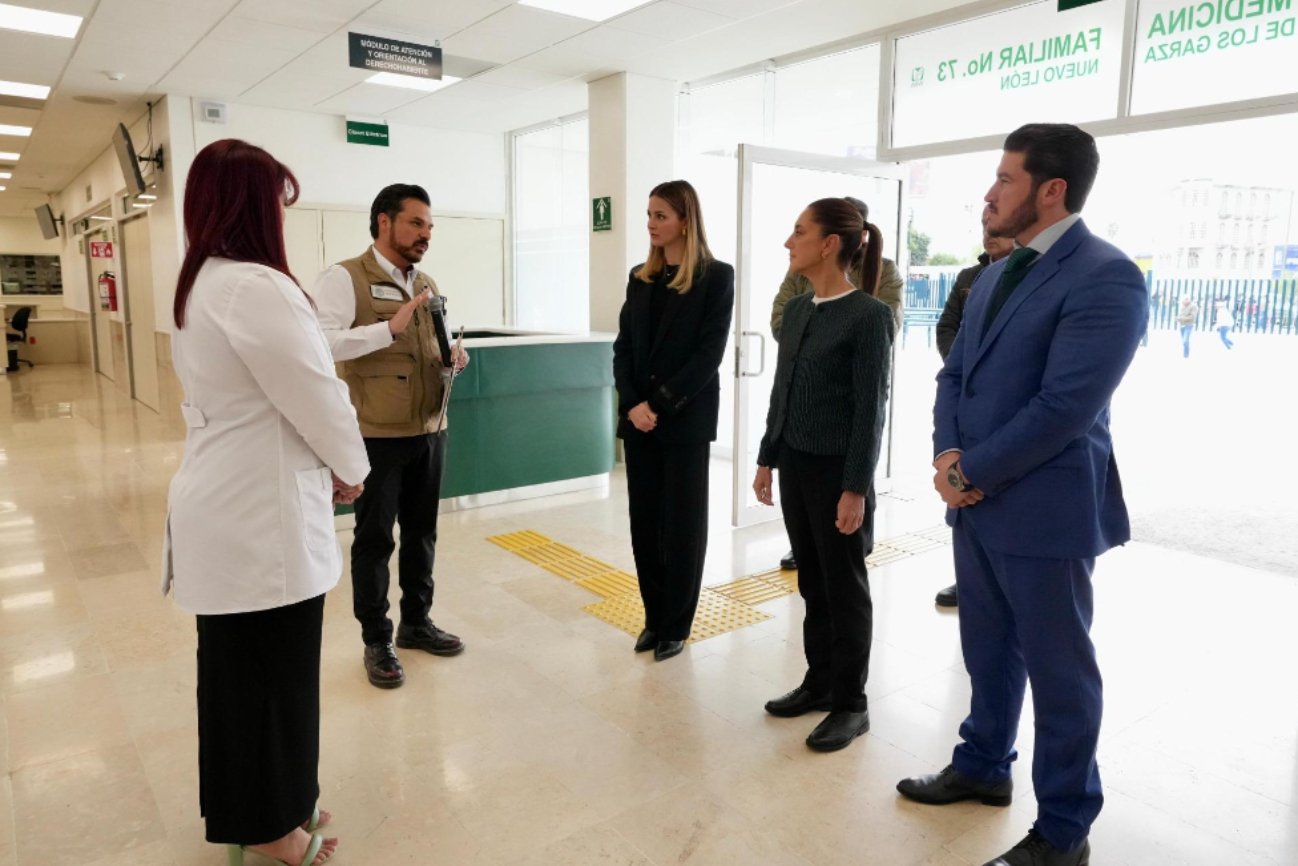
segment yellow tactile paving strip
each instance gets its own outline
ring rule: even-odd
[[[534,531],[527,531],[491,536],[487,540],[602,598],[597,602],[584,606],[582,610],[636,637],[644,626],[644,610],[635,576]],[[797,593],[797,572],[777,569],[745,577],[728,583],[706,587],[702,591],[690,642],[698,642],[772,617],[754,606]],[[951,545],[951,532],[948,526],[940,525],[877,542],[866,562],[868,567],[877,567]]]

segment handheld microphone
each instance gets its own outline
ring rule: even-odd
[[[446,320],[446,299],[438,295],[432,295],[427,303],[428,310],[432,318],[444,370],[451,369],[453,364],[452,352]]]

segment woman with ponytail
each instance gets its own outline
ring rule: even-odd
[[[808,278],[814,291],[791,298],[785,307],[776,373],[754,487],[759,502],[772,506],[773,469],[778,468],[782,511],[798,565],[798,589],[805,602],[804,643],[808,669],[800,686],[765,705],[773,716],[794,717],[813,711],[831,711],[806,740],[809,747],[823,752],[841,749],[870,728],[865,689],[872,635],[872,607],[865,561],[873,546],[874,477],[882,442],[895,325],[888,306],[873,296],[882,271],[882,236],[850,200],[832,198],[815,201],[802,212],[785,247],[789,250],[790,271]]]

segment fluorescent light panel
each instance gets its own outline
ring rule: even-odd
[[[0,152],[0,161],[16,162],[20,159],[20,154],[8,152]]]
[[[0,179],[10,179],[12,176],[12,174],[8,172],[0,172]]]
[[[141,194],[136,197],[141,200],[154,201],[157,197],[156,195],[148,194]]]
[[[0,4],[0,28],[38,34],[68,38],[75,38],[80,28],[82,17],[19,6]]]
[[[518,0],[518,4],[593,21],[604,21],[646,4],[651,0]]]
[[[47,86],[0,80],[0,95],[43,100],[47,98],[51,88]]]
[[[23,137],[27,137],[31,135],[32,131],[31,127],[0,124],[0,135],[5,135]]]
[[[0,186],[0,191],[3,191],[7,188],[4,186]]]
[[[458,82],[462,79],[451,76],[445,76],[439,80],[428,79],[385,72],[378,72],[365,81],[374,84],[431,92],[435,92]]]

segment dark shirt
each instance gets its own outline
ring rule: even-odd
[[[679,271],[679,266],[668,265],[657,275],[651,289],[650,310],[650,317],[651,333],[657,334],[670,295],[677,291],[667,286]]]
[[[990,262],[989,254],[983,253],[978,258],[978,264],[962,270],[958,274],[954,285],[948,297],[936,327],[936,335],[939,352],[944,361],[949,354],[962,322],[964,311],[969,293],[976,279]]]

